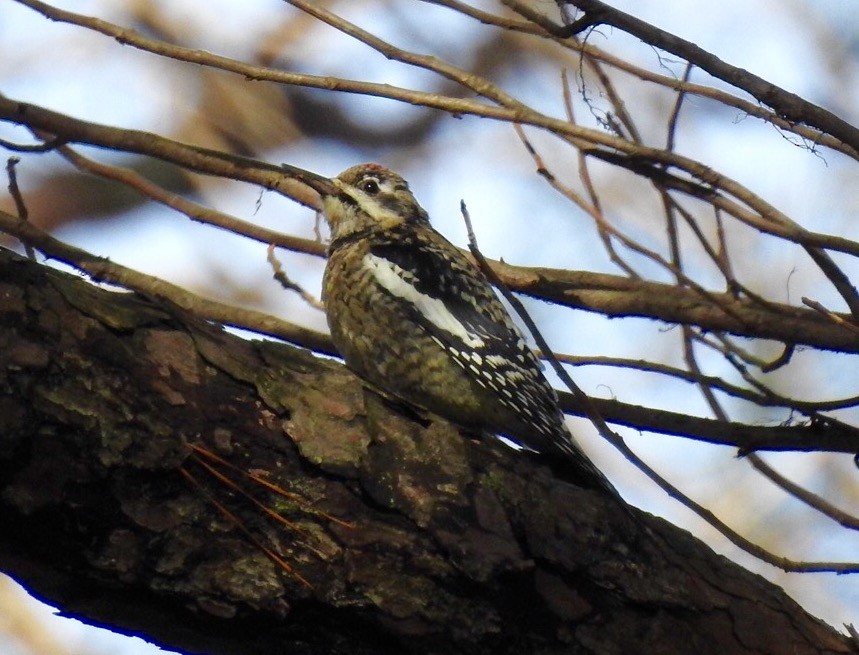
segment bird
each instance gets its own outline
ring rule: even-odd
[[[415,198],[404,178],[382,165],[369,163],[353,166],[331,179],[310,184],[321,194],[323,212],[330,229],[327,264],[324,271],[322,297],[333,343],[348,367],[371,387],[419,411],[437,415],[469,430],[499,434],[526,449],[548,457],[579,486],[616,494],[613,486],[581,450],[566,427],[556,392],[543,375],[540,363],[487,279],[475,263],[432,227],[428,215]]]

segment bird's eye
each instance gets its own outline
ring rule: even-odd
[[[376,178],[367,178],[361,182],[360,188],[366,193],[370,195],[376,195],[380,190],[379,183]]]

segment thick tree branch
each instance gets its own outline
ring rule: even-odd
[[[0,260],[0,538],[0,566],[69,613],[146,634],[164,644],[214,653],[431,653],[544,653],[583,649],[593,652],[752,653],[849,653],[849,641],[807,615],[780,590],[715,554],[684,532],[638,512],[634,520],[614,502],[555,480],[539,463],[506,449],[465,438],[445,422],[418,424],[390,410],[340,366],[285,345],[242,341],[175,308],[160,307],[131,294],[105,292],[70,276],[6,254]],[[304,498],[302,503],[250,485],[247,492],[291,521],[293,530],[268,522],[253,505],[208,475],[188,446],[193,443]],[[205,485],[212,497],[242,519],[257,541],[294,567],[295,575],[279,569],[194,487],[185,483],[189,476]],[[246,486],[233,468],[221,471]]]

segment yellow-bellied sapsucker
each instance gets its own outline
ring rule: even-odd
[[[325,217],[332,228],[328,262],[324,273],[323,294],[332,340],[349,367],[373,386],[405,402],[469,428],[500,433],[530,449],[562,459],[577,483],[617,493],[598,469],[581,452],[566,429],[555,392],[542,375],[540,365],[486,279],[473,262],[431,227],[426,211],[417,203],[404,178],[379,165],[366,164],[349,168],[321,189]]]

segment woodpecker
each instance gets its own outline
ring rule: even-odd
[[[605,477],[581,451],[566,428],[555,391],[542,375],[540,364],[478,266],[430,226],[429,218],[401,176],[378,164],[364,164],[350,168],[324,184],[312,184],[323,197],[323,212],[332,231],[323,281],[323,297],[332,339],[350,369],[375,388],[420,410],[433,413],[469,429],[500,434],[530,450],[552,457],[581,486],[617,493]]]

